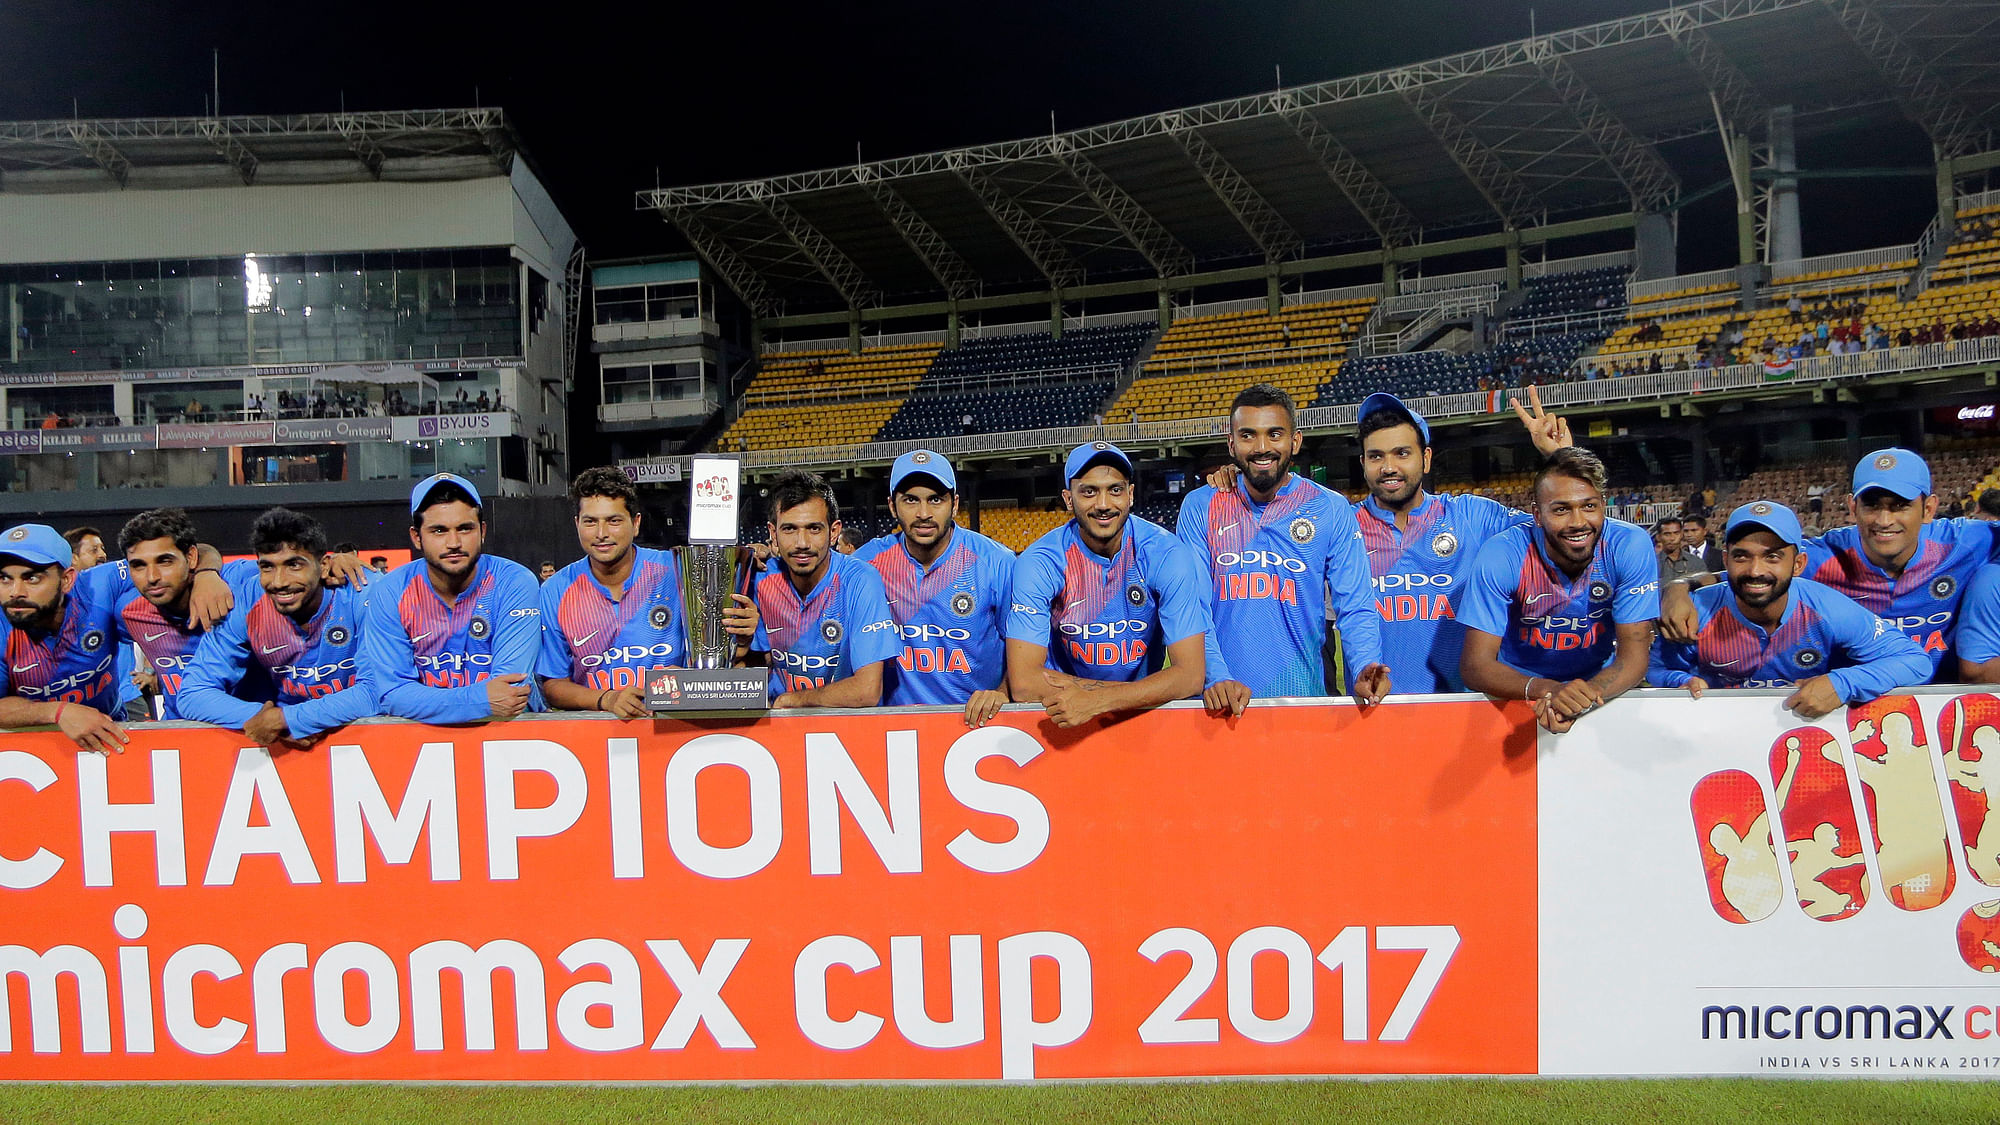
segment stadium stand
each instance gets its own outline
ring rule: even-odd
[[[1931,273],[1933,284],[1952,282],[1963,283],[2000,272],[2000,204],[1992,204],[1959,212],[1953,238],[1941,260]]]
[[[1627,269],[1621,265],[1553,274],[1528,282],[1524,299],[1508,313],[1509,319],[1516,321],[1626,307],[1627,303]]]
[[[904,402],[873,436],[875,440],[914,440],[973,432],[998,432],[1081,425],[1097,412],[1157,330],[1148,323],[1070,330],[1059,339],[1030,334],[974,340],[939,353],[925,377],[913,386]]]
[[[1145,378],[1135,381],[1106,414],[1114,422],[1138,421],[1143,422],[1225,414],[1230,401],[1243,387],[1264,381],[1278,386],[1302,403],[1312,401],[1320,385],[1333,380],[1340,365],[1336,360],[1228,370],[1225,374],[1212,370]]]
[[[939,350],[937,345],[911,345],[866,349],[857,355],[835,350],[765,354],[745,396],[746,408],[718,439],[714,448],[725,451],[842,445],[869,441],[902,404],[902,396],[923,377]],[[799,405],[819,404],[805,411]]]
[[[1031,507],[1011,505],[983,505],[979,511],[982,533],[1017,552],[1023,550],[1037,539],[1064,522],[1069,516],[1059,505],[1044,502]],[[958,523],[969,526],[969,515],[961,510]]]
[[[1407,397],[1446,394],[1560,381],[1579,356],[1603,337],[1597,331],[1552,334],[1504,343],[1490,350],[1460,355],[1444,351],[1429,351],[1349,359],[1334,378],[1320,386],[1312,405],[1358,403],[1369,394],[1384,391]]]
[[[1179,319],[1166,331],[1142,368],[1145,376],[1206,366],[1227,366],[1243,362],[1260,363],[1272,358],[1264,353],[1296,349],[1317,351],[1345,346],[1352,341],[1377,302],[1373,297],[1295,305],[1274,316],[1261,309]]]

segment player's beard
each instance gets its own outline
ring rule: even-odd
[[[1769,588],[1762,590],[1751,591],[1732,583],[1732,591],[1738,600],[1750,608],[1761,611],[1782,601],[1787,594],[1791,580],[1790,575],[1777,575]]]
[[[1267,493],[1276,489],[1288,473],[1292,458],[1288,453],[1281,450],[1272,466],[1255,465],[1247,458],[1237,458],[1236,464],[1251,489],[1261,493]]]

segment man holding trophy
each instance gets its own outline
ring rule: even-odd
[[[607,712],[622,720],[649,717],[647,690],[650,671],[688,666],[688,633],[678,566],[673,552],[635,545],[642,521],[637,490],[620,469],[594,467],[579,474],[569,488],[575,524],[584,558],[560,570],[541,587],[542,642],[535,667],[551,709]]]
[[[771,543],[783,569],[758,577],[754,599],[736,593],[722,623],[729,634],[751,642],[750,661],[764,661],[771,670],[772,708],[813,707],[871,707],[880,704],[884,683],[884,665],[901,655],[901,634],[888,606],[883,580],[874,567],[832,549],[841,532],[836,500],[829,485],[815,474],[796,470],[778,477],[769,488],[768,503]]]

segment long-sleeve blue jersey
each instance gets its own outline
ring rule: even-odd
[[[671,552],[635,545],[632,570],[617,597],[594,575],[588,558],[567,565],[541,586],[539,595],[542,629],[536,672],[542,679],[567,680],[601,693],[643,684],[646,671],[687,665],[688,644],[678,566]]]
[[[1917,641],[1932,662],[1933,678],[1949,682],[1957,679],[1956,646],[1961,598],[1979,568],[1992,560],[2000,545],[2000,523],[1946,518],[1923,524],[1917,550],[1899,575],[1891,576],[1865,557],[1858,526],[1834,528],[1802,545],[1807,557],[1805,576],[1841,593]]]
[[[1483,496],[1428,493],[1409,513],[1407,530],[1398,530],[1394,513],[1381,507],[1372,497],[1362,502],[1356,514],[1375,592],[1375,610],[1379,618],[1385,662],[1390,667],[1393,689],[1399,693],[1465,692],[1459,665],[1466,631],[1457,608],[1464,600],[1466,583],[1481,547],[1510,528],[1532,524],[1532,516]]]
[[[811,690],[848,677],[869,664],[895,660],[900,648],[900,634],[889,608],[881,577],[871,565],[832,550],[826,567],[812,589],[802,598],[786,572],[763,575],[755,582],[753,599],[760,614],[751,649],[768,653],[771,699],[788,692]]]
[[[1656,686],[1679,687],[1696,675],[1712,687],[1786,687],[1824,673],[1846,704],[1865,703],[1888,691],[1925,682],[1931,675],[1931,662],[1916,642],[1849,598],[1809,579],[1793,579],[1777,628],[1768,631],[1744,617],[1728,584],[1716,583],[1693,593],[1700,626],[1695,643],[1655,640],[1648,680]]]
[[[1201,564],[1189,547],[1172,534],[1138,516],[1128,517],[1116,556],[1108,560],[1085,546],[1072,519],[1038,539],[1018,558],[1005,636],[1047,648],[1046,667],[1080,678],[1116,682],[1135,682],[1161,669],[1168,647],[1188,637],[1205,636],[1212,630],[1207,584]]]
[[[1182,501],[1176,534],[1193,551],[1210,587],[1214,629],[1210,651],[1219,650],[1225,668],[1209,670],[1211,683],[1222,674],[1247,684],[1258,697],[1326,695],[1323,654],[1330,596],[1346,667],[1351,671],[1382,660],[1380,628],[1369,599],[1368,563],[1351,504],[1345,498],[1292,473],[1267,504],[1256,503],[1241,486],[1225,493],[1208,486],[1197,487]]]
[[[880,537],[856,549],[852,558],[870,563],[882,577],[890,610],[901,634],[901,655],[886,667],[884,705],[963,704],[975,691],[998,689],[1005,678],[1004,622],[1011,594],[1016,557],[1008,548],[977,532],[955,526],[941,553],[928,567],[911,557],[901,533]]]
[[[433,723],[474,722],[490,717],[491,707],[484,681],[494,676],[522,673],[531,689],[530,710],[541,710],[539,685],[533,674],[541,640],[538,586],[531,572],[516,562],[484,554],[477,560],[470,582],[454,601],[448,604],[429,581],[427,561],[420,557],[371,584],[362,642],[362,677],[380,713]]]
[[[1574,582],[1551,560],[1542,528],[1532,524],[1509,529],[1479,549],[1458,614],[1465,627],[1501,638],[1499,660],[1525,675],[1560,680],[1586,679],[1599,673],[1613,658],[1617,625],[1651,621],[1659,616],[1658,566],[1649,535],[1641,528],[1620,520],[1606,519],[1589,563]]]
[[[267,594],[249,602],[239,601],[225,620],[200,639],[176,700],[181,717],[240,730],[268,702],[278,703],[292,737],[308,738],[375,714],[375,702],[358,675],[369,588],[351,584],[322,591],[318,608],[303,624],[279,611]],[[239,699],[230,693],[260,668],[274,689],[253,700]]]

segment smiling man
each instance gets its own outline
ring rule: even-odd
[[[305,744],[334,729],[375,713],[375,702],[357,672],[369,589],[352,582],[330,590],[322,584],[327,544],[323,528],[311,518],[281,507],[264,512],[252,526],[250,547],[255,556],[262,596],[238,602],[224,621],[200,640],[178,696],[181,717],[240,730],[258,745]],[[247,682],[270,685],[250,700],[236,696]]]
[[[622,471],[602,466],[582,471],[569,487],[575,527],[584,558],[556,572],[540,589],[542,638],[536,670],[551,709],[608,712],[620,719],[646,718],[645,675],[650,670],[682,666],[686,658],[687,640],[678,568],[671,552],[637,545],[642,519],[637,491]]]
[[[771,668],[772,707],[873,707],[881,702],[885,668],[900,652],[900,633],[890,611],[882,580],[874,567],[833,549],[842,531],[833,490],[816,474],[797,470],[780,475],[768,488],[769,535],[778,569],[757,579],[753,597],[732,594],[733,605],[724,612],[724,628],[750,645],[750,658]]]
[[[483,553],[486,530],[480,494],[469,480],[442,472],[418,482],[411,494],[411,544],[418,557],[378,581],[371,593],[363,641],[363,679],[382,713],[437,724],[512,718],[540,706],[540,694],[532,676],[541,641],[539,593],[533,574],[519,563]]]
[[[1961,605],[1976,573],[2000,548],[1999,524],[1955,518],[1937,519],[1930,470],[1922,457],[1909,449],[1889,448],[1868,453],[1855,465],[1849,506],[1855,523],[1804,541],[1805,575],[1852,599],[1917,642],[1932,663],[1934,681],[1949,682],[1958,674],[1957,636]],[[1661,633],[1674,642],[1693,640],[1699,619],[1685,585],[1671,582],[1663,591]]]
[[[0,728],[55,725],[83,751],[120,751],[128,737],[112,716],[117,709],[116,628],[104,602],[72,595],[76,577],[70,544],[50,526],[29,523],[0,534],[0,605],[4,605],[4,622],[0,622],[0,644],[4,644],[4,662],[0,662]]]
[[[1040,703],[1059,727],[1073,727],[1106,713],[1140,709],[1201,694],[1205,685],[1205,643],[1212,628],[1204,570],[1190,547],[1164,529],[1130,513],[1135,500],[1132,462],[1121,449],[1102,440],[1079,445],[1066,457],[1062,497],[1073,518],[1036,541],[1019,557],[1006,628],[1008,683],[1015,701]]]
[[[1292,396],[1272,384],[1258,384],[1241,391],[1231,404],[1228,451],[1240,477],[1228,491],[1205,485],[1192,491],[1182,503],[1176,532],[1203,564],[1213,589],[1214,640],[1223,666],[1210,671],[1206,698],[1212,709],[1242,710],[1227,685],[1238,681],[1258,697],[1326,696],[1324,659],[1329,599],[1338,617],[1338,630],[1354,698],[1374,704],[1390,689],[1389,667],[1382,661],[1380,628],[1371,599],[1368,561],[1352,507],[1345,498],[1290,471],[1303,441]]]
[[[1553,733],[1567,731],[1578,718],[1644,680],[1659,603],[1656,558],[1645,529],[1606,516],[1604,464],[1594,455],[1574,446],[1551,453],[1534,479],[1534,525],[1509,528],[1480,548],[1458,614],[1466,629],[1460,672],[1468,688],[1494,696],[1533,700],[1538,721]]]
[[[1801,575],[1806,567],[1803,534],[1795,512],[1780,503],[1758,501],[1738,507],[1725,522],[1723,537],[1727,583],[1704,588],[1692,595],[1701,619],[1695,643],[1656,640],[1648,680],[1658,687],[1685,687],[1696,700],[1709,688],[1797,687],[1782,705],[1809,722],[1845,705],[1866,702],[1896,688],[1922,683],[1932,674],[1929,661],[1915,642],[1848,598]]]
[[[883,700],[888,705],[962,704],[967,726],[981,727],[1008,701],[1003,631],[1016,559],[1012,552],[990,538],[955,524],[958,505],[956,474],[946,457],[928,450],[915,450],[897,457],[890,472],[890,505],[900,530],[862,545],[852,556],[874,566],[883,579],[891,612],[901,633],[902,656],[885,666],[889,678]]]

